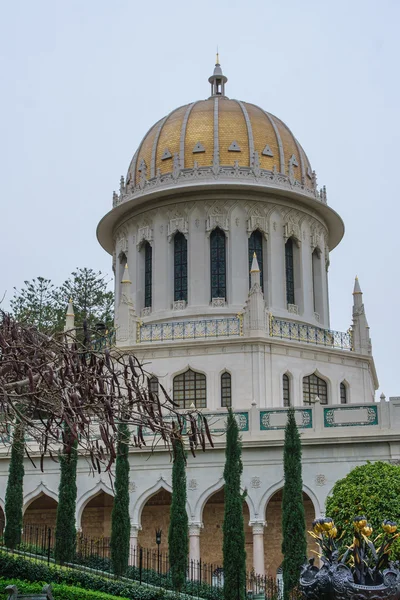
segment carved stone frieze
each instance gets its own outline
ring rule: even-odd
[[[173,310],[184,310],[186,307],[186,301],[184,300],[180,300],[178,301],[174,301],[173,306]]]
[[[153,230],[150,224],[144,224],[143,226],[139,227],[138,231],[137,240],[137,246],[139,246],[145,241],[149,242],[151,245],[153,241]]]
[[[212,307],[214,308],[225,307],[226,303],[226,302],[225,298],[213,298],[211,304]]]
[[[170,242],[176,232],[178,231],[187,236],[188,232],[188,220],[184,217],[176,217],[169,220],[168,225],[168,238]]]

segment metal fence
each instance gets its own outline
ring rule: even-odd
[[[158,549],[151,549],[131,546],[129,557],[129,567],[124,577],[140,584],[145,584],[168,590],[173,589],[169,556],[167,552]],[[221,565],[191,560],[188,562],[186,582],[182,589],[182,593],[192,597],[213,600],[223,599],[224,571]],[[116,579],[112,567],[110,541],[110,537],[93,538],[78,532],[76,544],[76,552],[74,560],[68,567],[79,569],[88,569],[92,572],[96,571],[103,576]],[[31,561],[54,563],[55,529],[44,525],[25,524],[22,531],[20,544],[15,550],[23,556],[28,556]],[[279,600],[282,596],[282,586],[279,580],[266,576],[258,575],[251,571],[247,573],[245,582],[247,597],[252,598],[257,596],[266,600]],[[0,544],[4,551],[3,538],[3,525],[0,521]],[[300,596],[296,593],[291,597],[295,600]]]

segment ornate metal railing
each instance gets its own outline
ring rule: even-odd
[[[116,337],[116,333],[114,329],[112,329],[100,337],[91,341],[90,345],[90,349],[94,352],[98,352],[106,348],[109,348],[115,345]]]
[[[270,336],[282,339],[286,339],[311,344],[321,345],[331,348],[335,348],[349,351],[353,351],[352,338],[352,334],[351,330],[344,332],[340,332],[321,328],[297,322],[284,320],[271,316],[270,319]]]
[[[169,322],[161,323],[148,323],[144,324],[140,322],[137,329],[137,343],[149,342],[168,341],[194,339],[202,339],[224,337],[235,337],[243,335],[242,314],[237,316],[218,319],[207,319]]]

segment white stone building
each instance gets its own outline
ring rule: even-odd
[[[190,557],[220,564],[222,557],[224,426],[227,405],[234,407],[243,437],[243,487],[248,489],[245,508],[248,567],[274,575],[280,564],[280,495],[283,483],[283,434],[287,405],[294,405],[302,437],[304,496],[307,519],[324,514],[324,502],[336,480],[367,460],[400,460],[400,398],[374,403],[378,383],[360,285],[356,279],[353,294],[353,322],[346,334],[330,330],[328,276],[330,253],[341,240],[345,229],[341,218],[327,203],[326,188],[317,189],[316,176],[301,145],[282,121],[255,105],[230,99],[225,94],[226,79],[217,61],[211,83],[211,97],[176,109],[152,126],[133,156],[126,179],[121,178],[120,193],[114,193],[112,210],[99,222],[98,237],[102,247],[114,257],[116,344],[145,362],[155,390],[160,382],[184,410],[193,404],[210,415],[216,448],[188,460],[188,512],[190,524]],[[166,545],[171,485],[171,467],[169,454],[160,447],[153,454],[145,450],[131,452],[131,505],[132,543],[155,548],[155,528],[161,526],[164,532],[162,547]],[[90,535],[109,535],[112,495],[107,476],[88,476],[89,467],[83,459],[79,464],[77,526]],[[27,464],[24,486],[26,522],[53,522],[57,498],[58,466],[49,461],[43,475]],[[8,463],[5,453],[0,462],[0,505],[3,505]]]

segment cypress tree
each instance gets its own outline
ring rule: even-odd
[[[7,548],[14,550],[21,540],[21,532],[23,524],[23,489],[24,467],[23,463],[24,449],[24,429],[22,424],[16,424],[14,431],[11,452],[11,457],[9,465],[9,472],[6,491],[5,504],[5,512],[6,524],[4,534],[4,542]]]
[[[76,539],[75,515],[77,491],[76,479],[77,463],[77,441],[68,449],[65,444],[63,452],[59,457],[60,466],[59,500],[57,508],[56,527],[55,550],[55,560],[61,563],[72,562],[75,554]]]
[[[130,436],[128,424],[124,423],[120,423],[118,427],[117,457],[116,459],[115,494],[112,515],[111,540],[110,542],[111,552],[111,558],[114,574],[118,576],[124,575],[128,567],[130,546],[130,526],[129,503],[129,440]]]
[[[301,567],[306,558],[305,514],[303,500],[302,483],[301,444],[300,437],[295,419],[295,412],[292,406],[288,411],[288,417],[285,431],[284,454],[284,482],[282,508],[282,529],[283,539],[282,543],[283,565],[284,600],[288,599],[292,590],[298,585]]]
[[[224,472],[225,489],[224,487],[225,498],[223,532],[223,557],[224,579],[224,600],[241,600],[245,599],[246,575],[246,558],[243,511],[243,504],[244,498],[240,490],[240,481],[243,468],[241,456],[241,443],[238,426],[233,413],[229,410],[227,422],[226,445],[226,458]]]
[[[186,482],[186,459],[183,444],[180,439],[176,439],[173,443],[172,497],[170,513],[170,522],[168,535],[169,555],[170,560],[172,581],[175,590],[179,591],[185,582],[188,563],[188,518],[186,510],[186,501],[187,497]]]

